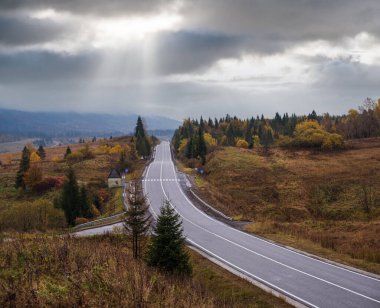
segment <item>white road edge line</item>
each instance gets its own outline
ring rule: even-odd
[[[380,303],[380,301],[365,295],[344,287],[324,279],[305,272],[301,270],[295,268],[278,261],[254,251],[234,242],[222,236],[208,230],[184,217],[176,210],[174,206],[173,207],[182,218],[197,227],[203,230],[232,244],[242,248],[245,250],[278,264],[308,276],[326,283],[332,285],[341,289],[357,295],[375,302]],[[205,214],[194,206],[186,196],[177,182],[177,184],[181,192],[188,202],[196,209],[204,215],[210,217]],[[160,177],[162,177],[163,159],[161,162]],[[166,198],[168,198],[165,191],[161,181],[161,186],[163,191]],[[174,165],[171,161],[174,173],[175,172]],[[230,229],[234,229],[227,225],[225,223],[224,225],[229,227]],[[211,219],[215,221],[217,220]],[[176,172],[175,175],[176,177]]]
[[[255,236],[239,230],[232,227],[218,220],[217,220],[206,214],[195,206],[192,203],[184,193],[179,185],[178,181],[177,184],[182,194],[191,206],[193,207],[204,216],[211,220],[227,227],[232,230],[240,233],[246,236],[254,238],[271,245],[282,249],[293,253],[309,259],[325,264],[339,269],[345,271],[361,276],[367,278],[380,282],[380,280],[376,278],[351,270],[320,260],[292,250],[288,248],[278,245],[275,244]],[[174,174],[177,179],[177,176],[173,162],[171,162]]]
[[[357,295],[378,303],[380,303],[380,301],[377,300],[357,292],[341,286],[334,283],[297,269],[256,252],[245,247],[221,236],[202,227],[182,216],[172,204],[170,203],[177,213],[185,220],[208,233],[209,233],[243,249],[278,264],[298,272],[305,275],[321,281],[334,286],[341,289]],[[222,224],[233,230],[235,230],[245,234],[245,233],[235,229],[212,218],[205,214],[193,205],[184,193],[181,188],[177,181],[177,184],[181,192],[190,205],[194,207],[198,211],[204,215],[212,220]],[[161,159],[160,166],[160,179],[162,179],[162,175],[163,159]],[[164,188],[161,180],[160,184],[165,197],[165,198],[169,200]],[[174,164],[171,160],[171,164],[176,178],[176,173],[174,168]],[[147,173],[148,174],[151,165],[149,165]],[[274,245],[277,247],[282,247],[280,246]],[[369,277],[364,275],[363,275],[365,277]],[[303,256],[302,254],[299,255]]]
[[[191,243],[193,245],[206,252],[210,255],[230,266],[247,275],[252,278],[253,278],[277,291],[281,292],[281,293],[286,295],[295,300],[314,308],[319,308],[319,306],[317,306],[302,299],[297,296],[278,287],[265,280],[254,275],[246,271],[224,259],[213,253],[202,246],[196,243],[189,238],[187,237],[187,241]],[[154,216],[158,218],[158,214],[155,211],[151,205],[150,208],[152,211]],[[161,187],[166,199],[168,199],[167,195],[163,187],[162,181],[161,183]],[[169,202],[170,204],[176,212],[180,215],[174,206]],[[146,175],[147,176],[148,176],[150,168],[150,164],[149,166]],[[161,162],[160,175],[162,175],[162,164]],[[146,191],[146,183],[145,181],[144,185],[145,193]]]

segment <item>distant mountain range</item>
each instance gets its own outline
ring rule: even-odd
[[[29,112],[6,109],[0,109],[0,134],[21,137],[36,137],[40,138],[51,137],[102,136],[115,135],[113,136],[129,134],[133,132],[137,121],[137,115],[133,114],[127,115],[117,115],[86,113],[77,113],[33,112]],[[180,121],[160,116],[148,116],[143,118],[147,129],[150,133],[158,135],[163,133],[169,135],[180,125]]]

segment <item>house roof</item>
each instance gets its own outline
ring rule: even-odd
[[[108,177],[109,178],[121,178],[121,176],[119,172],[115,169],[111,170],[111,171]]]

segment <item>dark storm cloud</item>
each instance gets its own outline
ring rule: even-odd
[[[158,60],[158,69],[161,74],[166,74],[183,73],[201,70],[208,67],[213,63],[221,58],[238,57],[241,53],[246,40],[242,37],[208,33],[203,33],[185,32],[166,32],[159,35],[156,39],[156,56]]]
[[[220,31],[242,35],[260,35],[263,43],[278,40],[293,42],[318,39],[335,40],[345,36],[351,36],[364,31],[380,36],[380,6],[378,0],[364,0],[360,1],[354,0],[277,0],[237,0],[233,1],[225,0],[196,0],[187,2],[186,13],[188,27],[200,30]]]
[[[0,3],[0,11],[39,10],[48,9],[48,8],[80,15],[96,15],[104,17],[111,15],[113,15],[150,14],[177,1],[171,0],[91,0],[2,0]]]
[[[94,71],[100,59],[100,55],[93,53],[85,53],[77,55],[62,54],[40,51],[30,51],[11,54],[0,54],[0,84],[34,83],[44,81],[50,81],[78,79],[84,79],[89,77]]]
[[[142,46],[131,46],[121,50],[108,50],[105,54],[101,51],[83,52],[78,54],[58,53],[43,51],[31,51],[0,54],[0,83],[33,83],[48,80],[77,79],[86,78],[95,72],[99,65],[108,59],[118,59],[117,64],[110,73],[114,79],[120,78],[127,80],[133,78],[139,78],[143,72],[144,65],[142,55]],[[185,32],[166,32],[157,37],[154,55],[157,64],[155,73],[160,76],[181,73],[189,73],[207,68],[214,62],[221,58],[239,56],[244,40],[236,37],[210,34],[201,34]],[[102,76],[107,78],[111,76]]]
[[[321,63],[318,68],[320,76],[320,78],[316,84],[317,87],[329,88],[330,90],[341,91],[354,92],[359,90],[370,95],[374,95],[380,90],[380,65],[369,65],[351,60],[349,57],[345,59],[338,59],[331,61],[325,60],[327,61]]]
[[[349,58],[343,59],[332,59],[328,57],[297,57],[297,61],[308,64],[312,76],[316,72],[315,81],[288,85],[285,79],[283,87],[275,87],[277,79],[284,77],[274,69],[273,82],[266,89],[254,90],[261,86],[259,82],[268,77],[266,72],[257,80],[232,76],[234,81],[227,84],[201,82],[164,82],[162,76],[179,74],[203,73],[220,59],[233,58],[251,54],[262,56],[277,53],[287,55],[291,47],[302,46],[303,42],[323,39],[330,42],[329,46],[344,46],[346,37],[352,37],[362,32],[367,32],[380,38],[380,0],[188,0],[178,13],[183,18],[176,31],[156,32],[151,51],[156,76],[144,76],[144,41],[131,41],[114,48],[102,47],[96,49],[92,47],[92,25],[99,18],[112,20],[114,16],[121,17],[154,15],[166,10],[177,1],[156,0],[0,0],[0,45],[7,48],[0,49],[0,106],[11,108],[45,110],[109,111],[166,114],[179,118],[200,115],[221,116],[226,113],[235,114],[242,116],[260,114],[272,115],[275,111],[305,113],[315,109],[319,112],[343,113],[350,107],[356,107],[366,96],[379,97],[380,64],[366,65]],[[32,19],[26,15],[48,8],[61,12],[69,12],[75,16],[55,20],[54,14],[43,20]],[[51,42],[56,51],[43,51],[40,43]],[[71,42],[74,46],[72,53],[63,53],[67,45],[58,43],[63,37],[69,47]],[[239,88],[239,82],[252,81],[252,89]],[[145,82],[144,77],[157,77],[157,84]],[[21,47],[30,47],[28,51],[20,52]],[[91,21],[89,28],[81,28],[87,26],[86,21]],[[262,75],[255,71],[253,76]],[[80,22],[84,25],[71,25]]]
[[[72,26],[62,24],[49,20],[42,20],[30,18],[24,15],[6,16],[0,16],[0,44],[10,46],[15,46],[35,44],[43,43],[61,38],[64,35],[73,30]]]

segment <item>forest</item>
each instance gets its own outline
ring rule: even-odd
[[[350,109],[346,115],[335,116],[328,113],[319,116],[314,110],[309,114],[301,116],[286,113],[281,116],[278,112],[272,119],[265,118],[263,115],[244,119],[228,115],[218,119],[189,119],[185,119],[180,127],[175,131],[172,141],[175,151],[183,158],[200,160],[204,164],[207,153],[211,152],[218,146],[234,146],[244,148],[262,148],[266,151],[272,146],[303,148],[311,148],[325,150],[335,150],[344,148],[344,140],[380,136],[380,99],[377,101],[367,98],[358,109]]]

